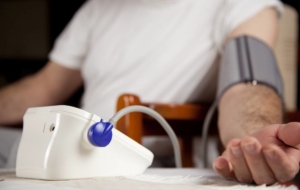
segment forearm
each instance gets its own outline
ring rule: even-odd
[[[18,81],[11,85],[9,85],[0,90],[0,125],[7,125],[20,123],[25,112],[28,107],[37,106],[52,103],[48,100],[48,96],[45,96],[46,92],[45,91],[45,87],[42,87],[41,81],[37,80],[36,76],[30,76]]]
[[[82,84],[82,80],[80,72],[81,71],[69,69],[61,66],[53,62],[48,62],[45,67],[35,74],[31,76],[25,78],[11,85],[9,85],[0,90],[0,125],[7,125],[20,123],[27,108],[29,107],[44,106],[56,104],[60,103],[64,101],[74,93]]]
[[[245,136],[249,135],[265,126],[272,124],[278,123],[282,123],[282,117],[283,119],[282,110],[282,104],[280,99],[277,94],[273,90],[268,87],[262,85],[250,86],[243,84],[239,84],[234,86],[227,90],[221,98],[219,104],[219,118],[218,123],[220,135],[223,145],[225,145],[232,139],[237,138],[241,138]]]

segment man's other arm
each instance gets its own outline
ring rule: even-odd
[[[52,61],[49,61],[41,70],[34,74],[26,77],[12,84],[8,85],[4,87],[0,90],[0,125],[11,125],[20,123],[27,108],[32,107],[39,106],[43,106],[57,104],[62,102],[72,95],[82,84],[82,80],[81,75],[79,70],[74,70],[63,67]]]
[[[250,183],[254,182],[258,184],[270,184],[277,181],[284,182],[292,179],[298,171],[300,156],[299,152],[300,136],[300,125],[297,123],[292,123],[285,125],[281,125],[283,116],[281,100],[274,90],[266,86],[261,85],[251,86],[243,84],[237,84],[227,90],[220,99],[219,106],[219,118],[218,123],[220,135],[223,144],[226,149],[224,153],[214,161],[213,165],[215,170],[221,175],[226,178],[243,182]],[[228,39],[243,35],[248,35],[253,36],[263,41],[273,50],[275,46],[278,30],[278,23],[277,12],[272,8],[267,8],[238,27],[229,35]]]

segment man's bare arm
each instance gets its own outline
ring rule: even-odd
[[[266,126],[273,124],[277,124],[282,123],[282,104],[280,99],[273,89],[266,86],[261,85],[251,86],[244,84],[239,84],[232,87],[226,92],[225,92],[220,101],[219,108],[219,118],[218,122],[221,140],[226,147],[229,141],[235,138],[242,138],[253,133],[258,130]]]
[[[267,125],[277,123],[282,123],[282,112],[281,101],[275,91],[268,87],[259,85],[251,86],[244,84],[239,84],[228,89],[220,99],[219,110],[219,118],[218,122],[221,138],[224,145],[228,143],[230,139],[244,137],[242,136],[248,135],[261,128]],[[228,39],[243,35],[248,35],[253,36],[263,41],[273,49],[275,46],[277,37],[278,23],[277,12],[272,7],[264,10],[252,18],[241,25],[231,33]]]
[[[81,86],[82,82],[80,71],[76,70],[69,69],[61,66],[53,62],[49,61],[41,70],[34,74],[18,81],[10,85],[6,86],[0,90],[0,125],[8,125],[20,123],[25,112],[28,107],[41,106],[51,105],[60,103],[65,100]]]
[[[216,172],[228,179],[236,180],[247,183],[267,184],[271,184],[278,181],[283,182],[293,179],[299,169],[300,155],[300,123],[295,123],[282,124],[282,105],[279,97],[272,89],[262,85],[250,86],[243,84],[238,84],[228,89],[223,95],[219,103],[219,129],[222,142],[226,148],[222,155],[214,161],[213,166]],[[276,11],[270,8],[264,10],[237,28],[229,37],[230,38],[245,34],[253,36],[262,40],[272,48],[274,48],[277,34],[278,22]]]

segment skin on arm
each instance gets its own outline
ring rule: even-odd
[[[271,184],[278,181],[284,182],[292,179],[298,171],[300,156],[299,152],[300,136],[300,123],[290,123],[286,125],[282,125],[283,120],[282,105],[281,100],[274,90],[266,86],[262,85],[251,86],[244,84],[237,84],[228,89],[222,96],[219,103],[219,118],[218,122],[220,137],[223,144],[226,148],[222,155],[214,161],[213,166],[216,172],[228,179],[236,180],[247,183],[267,184]],[[229,36],[227,40],[243,35],[249,35],[258,38],[267,44],[272,49],[274,49],[276,42],[278,27],[278,21],[276,9],[268,8],[262,11],[236,28]],[[291,137],[294,142],[290,142]]]
[[[0,89],[0,125],[11,125],[21,123],[24,114],[27,108],[31,107],[40,106],[45,106],[50,105],[57,104],[62,102],[72,95],[82,84],[82,78],[79,70],[69,69],[59,65],[53,61],[49,61],[41,70],[34,74],[30,76],[24,78],[12,84],[6,86]]]
[[[265,86],[258,85],[254,86],[250,86],[242,83],[233,86],[224,93],[220,100],[219,109],[219,117],[218,124],[222,141],[225,146],[233,137],[238,138],[250,134],[256,130],[269,124],[278,123],[282,123],[281,103],[279,98],[273,90]],[[228,37],[227,41],[238,36],[247,35],[255,37],[263,41],[273,50],[276,44],[278,29],[278,23],[277,12],[272,8],[267,8],[262,11],[236,28]],[[231,131],[235,131],[235,133],[231,133]]]

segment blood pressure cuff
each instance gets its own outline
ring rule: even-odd
[[[274,54],[271,48],[259,39],[247,36],[242,36],[233,39],[228,42],[224,50],[219,69],[217,96],[217,100],[219,100],[223,93],[230,87],[235,84],[240,83],[247,83],[250,85],[262,84],[271,87],[280,97],[283,101],[283,84]]]

